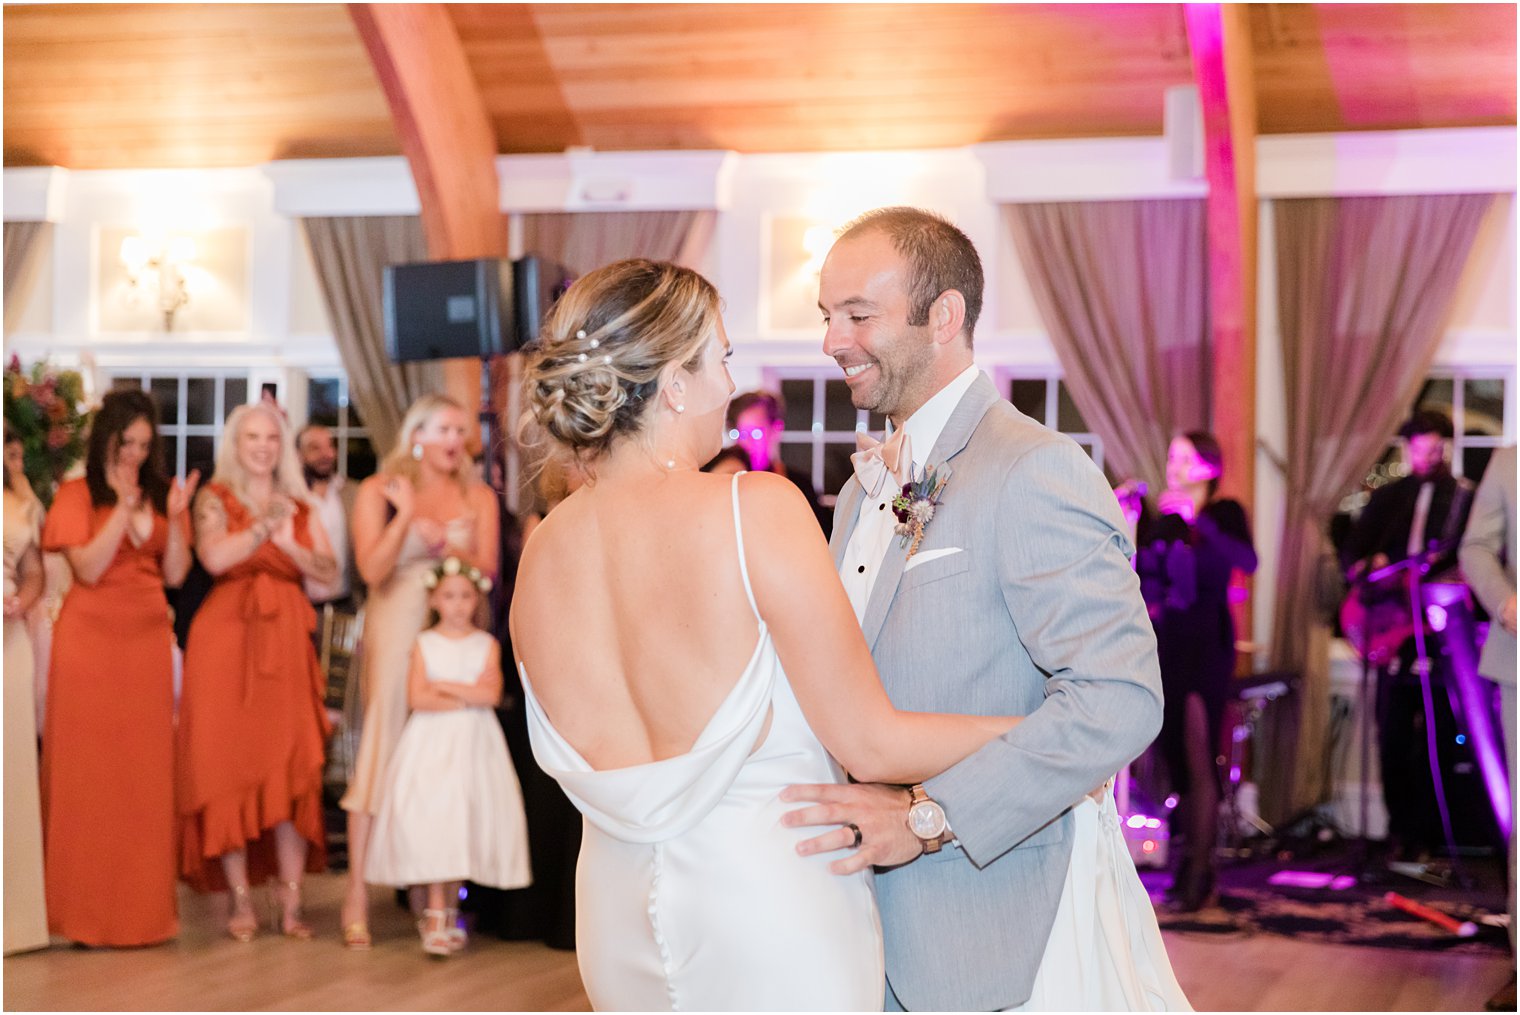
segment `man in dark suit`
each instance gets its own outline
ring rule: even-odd
[[[1450,419],[1438,411],[1418,410],[1401,429],[1409,475],[1376,489],[1350,531],[1344,554],[1348,577],[1355,584],[1388,564],[1423,555],[1429,560],[1427,581],[1455,568],[1458,544],[1471,504],[1471,484],[1452,475],[1449,464],[1453,429]],[[1387,810],[1390,856],[1406,860],[1427,850],[1440,840],[1426,740],[1416,722],[1423,717],[1423,699],[1413,637],[1379,671],[1377,708],[1382,789]],[[1366,596],[1406,597],[1403,572],[1364,592]],[[1428,642],[1433,679],[1440,679],[1438,645]]]

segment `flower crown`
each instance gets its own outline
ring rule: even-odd
[[[424,574],[423,579],[424,587],[430,590],[434,589],[444,577],[462,575],[471,581],[482,594],[488,593],[494,585],[491,578],[481,572],[479,568],[467,564],[456,556],[449,556]]]

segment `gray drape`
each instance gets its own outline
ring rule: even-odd
[[[1492,195],[1420,195],[1274,201],[1278,298],[1283,361],[1286,427],[1286,506],[1276,590],[1276,616],[1271,645],[1274,666],[1302,674],[1296,749],[1263,767],[1262,802],[1279,819],[1325,799],[1328,778],[1329,628],[1315,609],[1314,582],[1320,558],[1329,551],[1327,524],[1336,507],[1380,456],[1413,401],[1440,344],[1462,273]]]
[[[662,211],[658,212],[610,212],[528,213],[523,215],[523,252],[538,255],[563,265],[578,276],[617,259],[640,257],[673,262],[700,270],[704,264],[716,224],[716,211]]]
[[[22,310],[22,281],[29,277],[35,259],[47,245],[41,240],[50,234],[50,223],[30,221],[4,221],[3,226],[3,267],[4,333],[9,334],[18,323]]]
[[[1208,308],[1205,201],[1176,200],[1008,204],[1002,209],[1039,311],[1056,351],[1072,398],[1091,428],[1103,439],[1105,460],[1116,475],[1141,478],[1155,487],[1163,480],[1168,442],[1177,431],[1206,427],[1209,411]]]
[[[419,395],[445,391],[441,366],[437,363],[392,364],[386,354],[382,302],[383,269],[386,265],[429,260],[420,218],[416,216],[306,218],[302,220],[335,339],[348,378],[350,395],[378,453],[384,455],[394,444],[405,408]]]

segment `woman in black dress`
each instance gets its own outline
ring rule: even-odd
[[[1156,633],[1165,704],[1160,743],[1172,783],[1182,797],[1173,826],[1186,836],[1182,859],[1171,889],[1178,910],[1197,911],[1211,898],[1214,881],[1214,848],[1220,792],[1217,758],[1222,716],[1235,666],[1235,636],[1229,598],[1232,571],[1252,574],[1258,565],[1246,514],[1239,501],[1215,498],[1223,466],[1220,445],[1210,433],[1195,431],[1174,437],[1168,452],[1166,488],[1139,519],[1135,564]]]

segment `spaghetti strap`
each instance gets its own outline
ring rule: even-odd
[[[747,598],[757,621],[761,619],[752,588],[746,562],[744,541],[740,514],[739,491],[739,478],[746,473],[735,473],[731,484],[735,532],[740,572]]]

